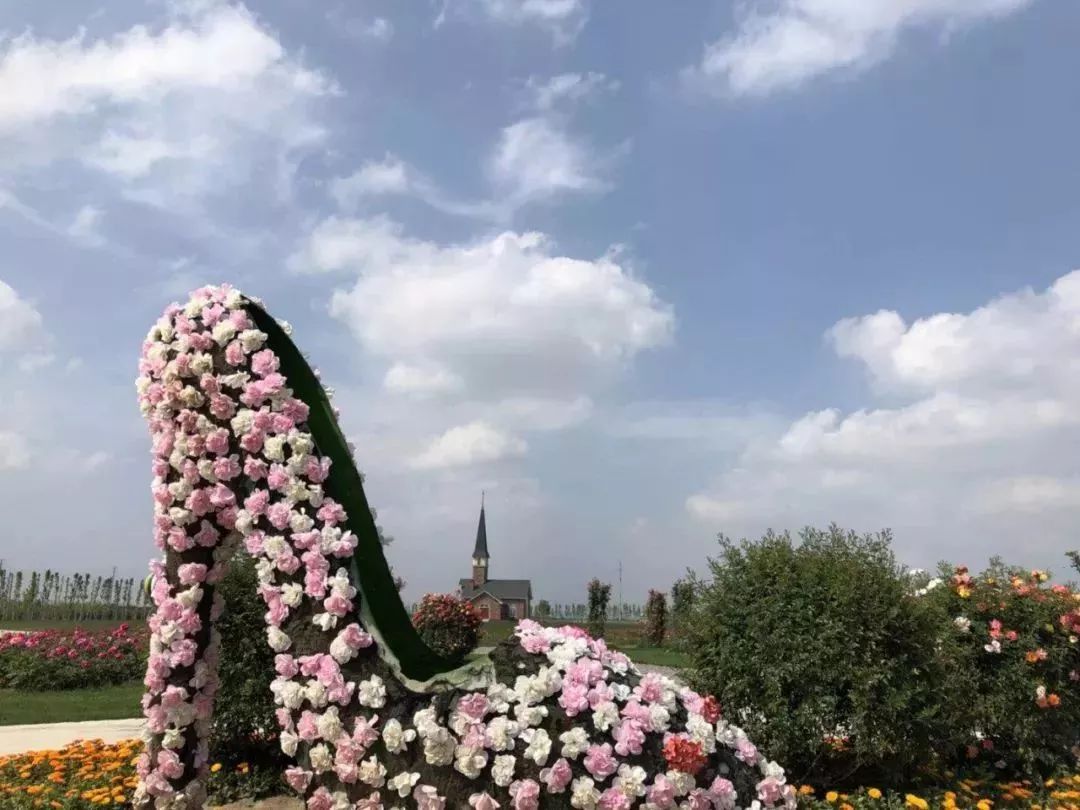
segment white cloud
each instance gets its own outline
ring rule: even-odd
[[[442,367],[423,367],[401,363],[396,363],[386,371],[383,382],[384,387],[391,392],[421,396],[426,396],[460,390],[462,386],[462,379]]]
[[[456,7],[467,12],[477,12],[490,21],[509,26],[535,26],[546,30],[557,44],[564,45],[573,41],[585,26],[588,16],[588,10],[584,0],[470,0]],[[448,1],[443,7],[435,23],[437,27],[441,24],[450,8]]]
[[[782,0],[777,8],[771,4],[766,12],[747,5],[736,32],[707,46],[700,62],[686,73],[690,80],[711,90],[740,95],[761,95],[777,90],[795,87],[809,80],[834,71],[863,69],[890,57],[903,33],[916,29],[946,32],[984,20],[1006,16],[1031,4],[1031,0],[805,0]]]
[[[942,313],[907,324],[898,313],[887,311],[839,322],[825,336],[839,356],[861,360],[883,401],[880,407],[844,413],[834,407],[810,412],[781,429],[758,433],[713,486],[686,499],[689,513],[730,530],[754,532],[768,526],[794,527],[834,520],[872,529],[887,525],[913,532],[904,542],[922,542],[930,552],[947,537],[953,546],[985,556],[986,548],[1006,552],[1017,539],[1031,544],[1036,555],[1068,548],[1071,522],[1080,503],[1073,451],[1080,439],[1080,270],[1061,277],[1044,292],[1024,290],[1000,297],[969,313]]]
[[[21,436],[13,432],[0,430],[0,472],[24,468],[29,463],[30,453],[26,440]]]
[[[72,222],[67,229],[67,234],[80,243],[90,246],[101,246],[106,242],[100,231],[100,226],[104,213],[101,209],[91,205],[83,205],[76,214]]]
[[[502,129],[483,168],[491,187],[490,197],[478,200],[463,200],[445,191],[415,167],[388,153],[380,160],[369,160],[351,175],[334,179],[330,186],[330,192],[343,210],[355,210],[363,200],[379,196],[402,195],[414,197],[436,209],[450,214],[505,223],[521,208],[530,204],[546,202],[570,194],[592,194],[606,192],[611,186],[606,176],[621,150],[603,154],[570,132],[563,121],[556,116],[545,114],[522,119]]]
[[[671,311],[645,283],[635,278],[610,256],[588,261],[559,255],[543,234],[507,232],[466,244],[443,245],[406,238],[398,226],[384,219],[367,220],[331,218],[320,224],[290,261],[292,267],[309,271],[352,269],[359,275],[354,287],[334,292],[330,312],[347,326],[368,353],[393,365],[441,369],[463,381],[466,392],[492,391],[531,396],[572,392],[577,396],[618,372],[640,352],[666,343],[671,335],[674,319]]]
[[[529,106],[544,112],[550,111],[562,105],[581,101],[605,91],[615,91],[619,86],[618,81],[606,77],[603,73],[591,71],[587,73],[563,73],[544,79],[534,76],[525,83]]]
[[[528,448],[525,441],[482,421],[475,422],[451,428],[431,442],[426,449],[412,460],[412,467],[425,470],[474,465],[523,456]]]
[[[0,44],[0,173],[18,174],[55,161],[75,159],[133,188],[130,197],[162,205],[178,205],[178,200],[222,191],[229,182],[247,178],[261,159],[288,162],[285,155],[318,141],[322,133],[307,109],[311,100],[336,92],[332,82],[289,56],[275,35],[242,6],[211,2],[176,9],[166,25],[137,25],[113,36],[90,40],[83,32],[66,39],[47,39],[28,32]]]
[[[31,348],[40,341],[43,335],[43,323],[41,315],[33,305],[20,297],[11,286],[0,280],[0,352],[23,350]]]

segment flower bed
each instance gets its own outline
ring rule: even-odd
[[[0,757],[0,805],[7,810],[21,810],[33,808],[54,808],[58,810],[81,810],[94,807],[128,805],[137,781],[133,763],[143,744],[135,738],[108,745],[99,740],[78,741],[58,750],[45,750]]]
[[[63,630],[47,630],[0,634],[0,687],[20,689],[68,689],[101,686],[123,683],[141,677],[145,667],[146,635],[144,631],[132,631],[126,623],[107,631]]]
[[[449,594],[439,594],[429,593],[424,596],[411,620],[426,643],[433,649],[450,658],[458,658],[465,655],[477,646],[482,619],[476,608],[469,602]]]
[[[1033,783],[1027,780],[1004,782],[987,780],[963,779],[949,786],[930,789],[921,788],[910,791],[885,791],[872,787],[849,793],[834,790],[817,791],[811,786],[804,785],[799,790],[799,806],[816,810],[884,810],[888,808],[900,808],[956,810],[963,808],[982,810],[1005,807],[1024,808],[1045,808],[1049,810],[1075,810],[1080,807],[1080,772]]]

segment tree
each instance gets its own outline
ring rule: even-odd
[[[667,606],[665,594],[659,591],[650,589],[645,610],[645,626],[643,636],[644,643],[650,646],[657,647],[662,646],[665,640],[667,620]]]
[[[588,584],[588,629],[590,634],[595,637],[602,637],[605,631],[607,610],[611,592],[611,584],[602,583],[595,577]]]
[[[552,611],[552,607],[548,600],[544,599],[540,599],[537,605],[537,615],[543,618],[550,618]]]
[[[671,590],[672,604],[671,608],[672,628],[673,635],[680,637],[685,633],[693,606],[695,585],[693,577],[690,575],[685,578],[680,578],[673,583]]]

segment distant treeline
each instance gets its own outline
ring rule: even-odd
[[[151,606],[150,598],[135,578],[118,578],[115,574],[108,576],[93,576],[88,573],[63,574],[57,571],[48,570],[41,572],[8,571],[0,564],[0,629],[5,621],[51,620],[60,621],[111,620],[126,621],[145,619]]]

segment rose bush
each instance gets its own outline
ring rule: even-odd
[[[469,602],[449,594],[425,594],[413,615],[412,620],[422,639],[433,649],[449,658],[460,658],[477,647],[482,619],[475,607]]]
[[[145,667],[146,632],[132,630],[126,623],[111,630],[100,631],[72,630],[49,630],[7,633],[0,635],[0,687],[20,689],[68,689],[103,686],[127,682],[139,678]]]

